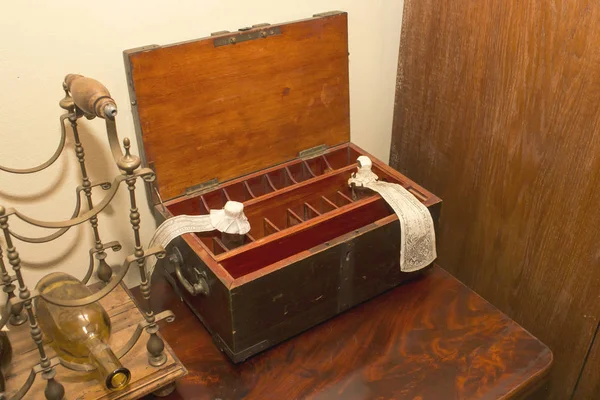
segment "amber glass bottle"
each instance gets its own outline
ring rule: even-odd
[[[130,381],[130,371],[122,366],[120,362],[107,343],[110,336],[111,327],[108,315],[102,306],[98,302],[79,307],[63,307],[51,304],[39,296],[35,300],[36,312],[41,329],[53,341],[51,345],[60,357],[69,362],[83,364],[91,364],[95,366],[98,377],[102,379],[108,389],[115,390],[123,389]],[[79,280],[65,273],[51,273],[40,280],[36,288],[41,294],[46,294],[58,299],[69,300],[84,298],[92,294],[91,290]]]

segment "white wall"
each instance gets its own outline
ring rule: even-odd
[[[307,17],[319,12],[340,10],[349,12],[350,80],[352,141],[387,162],[390,144],[394,94],[403,0],[324,0],[278,1],[186,0],[170,1],[129,0],[92,2],[48,1],[30,1],[5,2],[0,13],[0,164],[17,168],[34,166],[46,160],[52,153],[59,140],[58,116],[63,114],[57,103],[62,97],[61,83],[66,73],[79,73],[99,80],[108,88],[121,109],[117,119],[120,137],[132,137],[136,154],[137,150],[122,57],[122,50],[149,44],[165,44],[207,36],[213,31],[231,30],[261,22],[278,23]],[[69,219],[74,206],[74,189],[80,182],[80,172],[72,146],[72,135],[68,133],[67,150],[49,170],[33,175],[13,175],[0,171],[0,204],[42,220]],[[16,241],[28,283],[32,288],[42,275],[58,268],[81,278],[87,267],[88,250],[94,242],[90,226],[86,223],[71,230],[51,244],[31,245]],[[111,181],[118,172],[109,153],[103,120],[81,121],[80,129],[91,179]],[[105,242],[118,239],[125,248],[119,253],[109,252],[109,264],[120,264],[124,255],[132,253],[133,241],[128,219],[128,198],[124,185],[113,202],[100,216],[101,239]],[[145,246],[156,225],[145,201],[142,184],[138,196],[142,217],[142,238]],[[49,232],[29,227],[10,218],[11,226],[20,233],[41,236]],[[136,285],[137,276],[130,274],[127,279],[128,285]],[[98,201],[102,196],[99,192],[94,199]]]

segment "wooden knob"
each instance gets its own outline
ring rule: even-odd
[[[85,114],[102,118],[114,119],[117,113],[117,109],[115,101],[111,97],[109,91],[99,82],[93,79],[85,77],[81,75],[74,74],[70,74],[65,77],[65,84],[71,95],[76,106],[84,112]]]

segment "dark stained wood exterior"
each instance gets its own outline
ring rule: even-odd
[[[255,346],[267,348],[316,325],[356,305],[406,281],[417,277],[418,273],[404,273],[400,271],[398,256],[400,239],[399,223],[395,220],[380,227],[374,224],[361,228],[361,234],[351,233],[311,249],[309,254],[270,273],[261,276],[231,290],[231,304],[233,316],[234,343],[236,350],[244,351]],[[364,269],[369,269],[369,273],[358,275]],[[367,263],[357,268],[359,262]]]
[[[600,51],[600,3],[585,1],[459,1],[406,0],[402,33],[391,165],[441,196],[445,202],[440,224],[439,259],[440,264],[547,344],[557,357],[547,399],[570,399],[577,381],[579,399],[598,398],[600,357],[597,343],[583,367],[600,320],[600,228],[600,127]]]
[[[178,381],[176,391],[165,400],[242,399],[251,400],[290,399],[352,400],[375,399],[521,399],[530,394],[543,383],[552,361],[552,354],[548,348],[487,302],[438,267],[434,267],[421,277],[392,290],[367,303],[348,311],[241,364],[235,365],[216,349],[202,325],[178,299],[167,284],[157,277],[153,285],[155,310],[172,309],[177,317],[176,323],[161,326],[161,332],[189,371],[188,376]]]
[[[401,184],[427,206],[437,221],[441,200],[349,141],[347,14],[336,12],[302,21],[253,29],[179,44],[126,51],[125,56],[138,123],[140,147],[144,148],[146,161],[156,170],[159,191],[166,203],[155,206],[159,219],[180,215],[201,215],[222,207],[230,200],[242,202],[251,227],[240,246],[231,245],[218,231],[184,235],[167,249],[169,257],[181,270],[182,279],[172,270],[170,280],[213,336],[217,346],[237,363],[420,274],[400,272],[400,230],[396,214],[376,192],[350,189],[348,180],[357,167],[358,155],[371,156],[374,172],[383,180]],[[204,273],[209,294],[190,294],[180,282],[201,285]],[[213,178],[220,182],[196,192],[185,191]],[[242,37],[261,33],[267,36],[241,42]],[[224,39],[240,38],[236,44],[219,45]],[[307,154],[305,150],[316,147],[320,150]]]
[[[573,400],[585,400],[598,398],[600,395],[600,336],[597,331],[590,349],[590,351],[586,358],[584,367],[574,392]]]

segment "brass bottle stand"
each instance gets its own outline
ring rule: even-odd
[[[115,119],[117,112],[116,104],[105,87],[95,80],[78,75],[69,74],[62,85],[66,95],[58,104],[67,112],[60,117],[61,137],[58,147],[50,159],[39,166],[27,169],[17,169],[0,166],[1,171],[19,174],[35,173],[49,167],[58,159],[64,148],[66,135],[65,122],[69,121],[73,132],[76,154],[81,170],[82,184],[76,188],[76,206],[71,218],[63,221],[42,221],[27,216],[12,208],[0,207],[0,227],[6,243],[6,256],[14,274],[10,275],[3,258],[3,251],[0,246],[0,272],[4,291],[7,295],[7,302],[0,319],[0,328],[7,324],[18,326],[29,320],[30,334],[39,354],[39,362],[32,367],[28,377],[19,390],[12,394],[10,400],[17,400],[25,397],[39,375],[46,381],[45,396],[46,400],[59,400],[65,397],[65,388],[56,377],[56,367],[60,365],[71,370],[85,372],[93,371],[94,366],[69,363],[57,357],[49,358],[43,343],[43,334],[38,324],[32,305],[33,299],[40,296],[50,303],[66,307],[83,306],[100,300],[115,290],[121,283],[132,263],[137,264],[141,283],[143,321],[139,322],[131,336],[121,348],[114,350],[117,357],[122,358],[135,346],[144,331],[149,335],[146,345],[149,365],[160,368],[166,361],[165,344],[159,335],[157,322],[163,319],[171,323],[174,319],[173,313],[167,310],[155,315],[150,306],[151,290],[145,266],[147,257],[163,258],[166,250],[160,246],[144,250],[140,237],[140,214],[137,207],[135,191],[136,183],[139,177],[145,182],[154,182],[155,173],[150,168],[140,168],[140,158],[130,153],[130,142],[128,138],[123,139],[124,153],[118,139]],[[41,294],[28,288],[21,271],[21,261],[13,239],[31,243],[49,242],[61,236],[70,228],[88,220],[93,230],[95,243],[89,252],[90,260],[83,282],[88,282],[94,270],[104,286],[92,295],[82,299],[64,300]],[[110,204],[122,182],[126,183],[130,200],[129,218],[135,242],[134,253],[126,257],[121,267],[113,271],[106,261],[108,248],[117,253],[122,248],[118,241],[104,243],[101,239],[98,228],[98,214]],[[89,119],[97,117],[105,120],[111,152],[120,172],[111,182],[92,183],[87,174],[84,149],[79,137],[77,122],[83,116]],[[17,234],[8,227],[10,218],[17,218],[32,225],[57,230],[52,234],[38,239]],[[93,199],[93,189],[98,187],[105,191],[103,199],[95,205]],[[88,210],[81,212],[81,192],[85,194]],[[0,398],[5,398],[5,394],[0,394]]]

